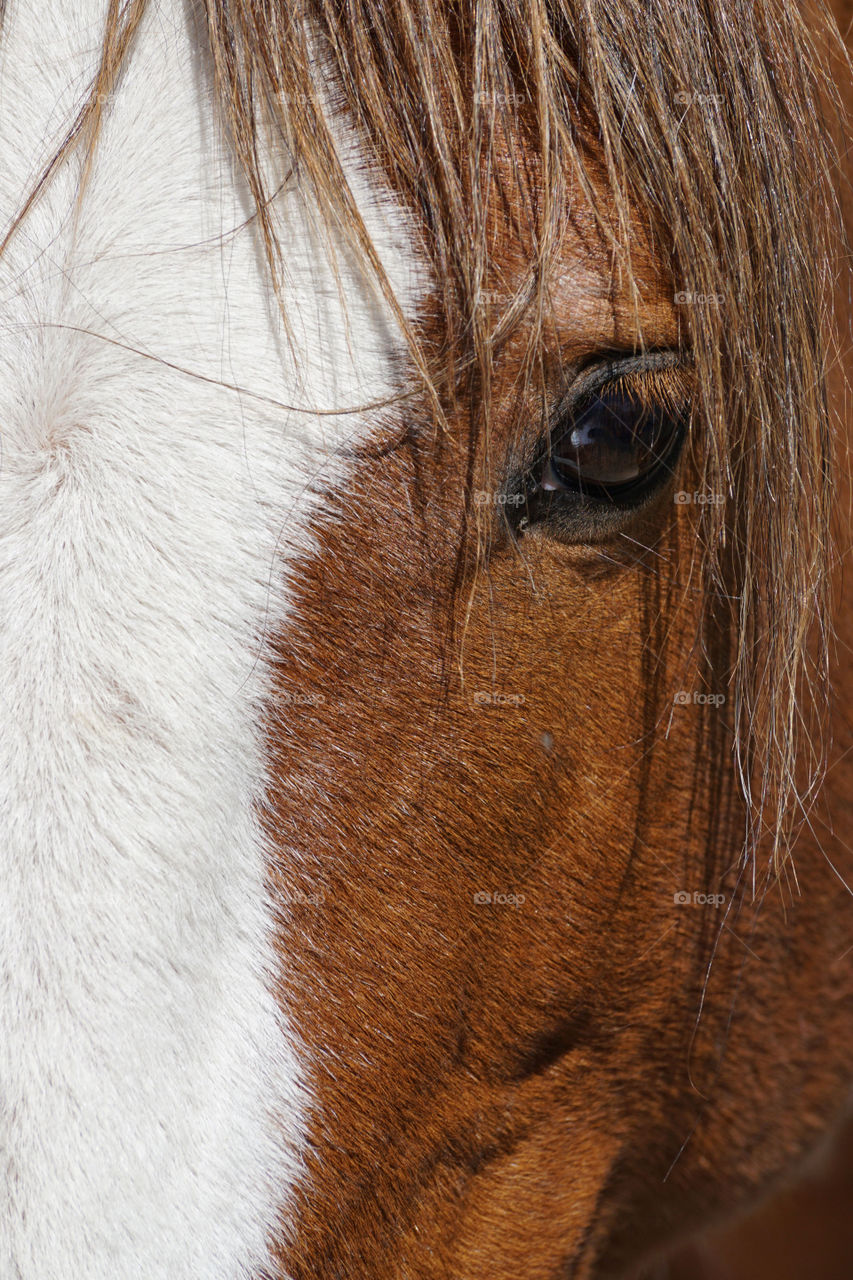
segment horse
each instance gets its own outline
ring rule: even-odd
[[[766,1192],[831,1132],[848,1103],[853,1040],[850,612],[840,591],[849,539],[849,303],[847,110],[853,81],[836,14],[774,0],[55,0],[7,0],[0,29],[0,671],[0,1186],[0,1275],[5,1280],[589,1280],[620,1275]]]

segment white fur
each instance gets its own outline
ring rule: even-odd
[[[281,201],[290,316],[299,350],[295,361],[282,332],[252,230],[235,231],[252,210],[213,120],[212,93],[193,12],[159,0],[151,5],[107,115],[89,187],[76,222],[71,214],[82,165],[77,156],[59,171],[0,261],[0,1278],[6,1280],[222,1280],[256,1273],[296,1180],[306,1104],[304,1054],[270,992],[272,916],[263,891],[267,851],[254,813],[266,783],[260,712],[270,684],[263,640],[286,618],[288,561],[311,547],[306,519],[344,471],[334,449],[375,426],[376,414],[329,418],[283,409],[203,380],[220,379],[285,403],[329,407],[363,403],[392,391],[391,357],[399,338],[365,282],[345,272],[350,328],[306,202],[293,191]],[[0,224],[6,225],[68,126],[96,68],[107,0],[11,0],[0,47]],[[399,292],[416,288],[405,220],[388,200],[369,202],[355,170],[367,220]]]

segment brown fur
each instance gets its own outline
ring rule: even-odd
[[[421,225],[436,288],[409,333],[408,396],[383,417],[317,530],[322,552],[300,566],[294,622],[275,642],[278,699],[268,709],[273,778],[265,819],[280,854],[270,869],[289,978],[280,995],[310,1051],[315,1107],[297,1216],[281,1226],[280,1271],[294,1280],[548,1280],[608,1275],[764,1186],[830,1123],[849,1086],[853,977],[850,964],[850,614],[830,612],[830,497],[848,481],[844,443],[834,459],[829,429],[846,430],[843,378],[825,376],[837,342],[841,374],[850,356],[828,312],[841,250],[831,187],[839,184],[838,121],[825,27],[782,4],[716,0],[512,0],[449,5],[440,0],[354,0],[348,5],[211,0],[205,5],[222,106],[257,203],[259,226],[287,315],[287,283],[256,152],[278,128],[328,216],[340,218],[389,292],[347,192],[312,84],[303,18],[328,61],[338,100]],[[609,539],[580,545],[535,529],[516,538],[492,506],[473,520],[475,491],[502,487],[565,379],[592,356],[664,347],[690,354],[692,368],[679,375],[695,407],[676,487],[727,494],[720,507],[675,506],[671,489]],[[114,3],[100,80],[66,147],[96,143],[100,92],[114,80],[144,5]],[[673,707],[676,691],[722,691],[723,708]],[[792,834],[802,897],[775,875]],[[722,307],[676,307],[678,290],[724,295]],[[832,749],[828,761],[826,667],[836,651]],[[723,894],[723,908],[673,903],[679,891]],[[517,905],[476,903],[482,891],[524,895]],[[684,91],[717,97],[711,110],[677,101]],[[485,706],[474,695],[497,692],[517,703]]]
[[[727,0],[561,0],[469,0],[457,6],[438,0],[355,0],[343,9],[317,0],[208,0],[205,5],[221,106],[252,193],[276,288],[286,287],[268,191],[258,162],[272,131],[281,131],[302,180],[313,186],[322,210],[359,247],[408,333],[412,357],[438,423],[446,421],[439,389],[455,394],[458,371],[475,367],[479,387],[468,428],[470,450],[482,449],[490,427],[491,368],[508,330],[527,312],[530,350],[523,377],[537,377],[553,272],[564,268],[572,207],[564,192],[567,174],[577,177],[611,251],[614,286],[633,307],[636,341],[645,341],[631,253],[650,229],[653,249],[667,264],[674,290],[726,296],[725,306],[685,310],[679,339],[697,362],[695,439],[704,488],[730,494],[731,502],[704,512],[702,582],[707,595],[718,589],[732,604],[732,691],[737,772],[748,802],[750,848],[769,822],[777,861],[822,772],[825,756],[820,710],[828,660],[826,570],[829,554],[830,443],[823,395],[834,222],[832,192],[837,163],[830,127],[838,99],[826,70],[829,29],[814,8],[807,23],[788,5]],[[317,52],[327,59],[338,103],[384,162],[393,184],[423,220],[425,247],[435,266],[444,338],[438,358],[403,321],[349,192],[311,71]],[[101,113],[145,8],[145,0],[111,0],[102,63],[88,102],[6,237],[7,242],[54,168],[75,145],[95,146]],[[478,304],[481,291],[501,288],[488,231],[495,201],[509,199],[528,234],[526,267],[496,324]],[[486,177],[502,163],[515,177],[507,192]],[[684,93],[713,96],[713,110],[684,105]],[[816,620],[819,638],[809,655],[805,638]],[[818,708],[817,723],[803,722],[803,705]],[[639,79],[636,51],[647,52]],[[778,601],[771,625],[766,604]]]
[[[670,1234],[750,1194],[819,1134],[847,1089],[849,1065],[837,1048],[851,1015],[848,900],[816,841],[799,840],[795,864],[809,889],[801,902],[760,880],[755,901],[739,860],[738,817],[722,821],[715,755],[732,731],[723,711],[671,707],[675,690],[701,688],[705,669],[694,644],[704,599],[689,583],[697,534],[695,508],[672,506],[671,494],[608,546],[567,546],[533,534],[517,548],[496,519],[471,582],[456,582],[467,459],[466,403],[460,395],[442,447],[437,447],[428,410],[394,419],[355,468],[345,495],[333,495],[320,558],[303,566],[301,602],[291,631],[280,638],[280,691],[315,695],[324,702],[274,718],[269,728],[278,782],[271,796],[271,829],[285,850],[272,884],[285,901],[298,891],[321,901],[287,910],[282,943],[299,985],[282,993],[313,1056],[317,1104],[300,1218],[289,1226],[283,1261],[293,1276],[507,1278],[610,1274]],[[565,365],[589,350],[633,345],[632,306],[618,297],[593,316],[570,282],[555,321]],[[522,331],[507,345],[493,378],[491,436],[494,472],[514,450],[519,418],[516,386],[528,343]],[[643,330],[658,345],[677,343],[678,328],[660,285],[642,303]],[[594,260],[607,281],[611,259],[585,223],[566,258]],[[462,669],[443,621],[453,602],[466,616]],[[723,910],[673,904],[679,890],[725,894]],[[475,705],[474,693],[493,690],[524,697],[517,709]],[[478,889],[525,894],[517,908],[475,904]],[[844,763],[831,771],[826,795],[836,800],[850,781]],[[687,461],[678,483],[690,490],[701,483]],[[510,231],[502,230],[501,266],[512,262]],[[289,849],[307,850],[295,879]],[[813,819],[822,844],[828,836],[821,809]]]
[[[317,1103],[300,1215],[287,1226],[282,1265],[296,1277],[551,1278],[613,1274],[668,1238],[752,1195],[820,1134],[849,1088],[847,1043],[851,1004],[849,896],[826,860],[849,872],[844,850],[828,834],[850,785],[845,738],[838,740],[823,799],[796,848],[796,868],[808,891],[798,900],[758,865],[756,892],[740,861],[740,808],[724,761],[761,701],[671,713],[675,689],[726,688],[732,644],[742,657],[757,621],[741,611],[734,641],[724,611],[708,609],[708,576],[696,578],[694,548],[710,535],[693,509],[663,502],[606,546],[566,546],[535,534],[516,544],[498,518],[483,524],[474,551],[462,556],[466,487],[497,486],[538,422],[537,395],[552,393],[554,373],[599,350],[678,345],[686,341],[657,234],[646,239],[633,223],[632,280],[623,274],[603,217],[608,176],[597,170],[598,211],[563,177],[572,218],[559,232],[564,291],[550,285],[547,308],[531,305],[499,345],[470,353],[477,374],[444,395],[440,436],[427,398],[377,431],[375,454],[359,460],[345,495],[331,495],[321,557],[304,565],[299,615],[280,643],[281,691],[322,695],[321,705],[270,721],[276,771],[269,824],[286,849],[308,850],[297,879],[286,853],[272,883],[286,901],[297,889],[321,901],[287,910],[282,941],[300,982],[282,995],[314,1056]],[[488,282],[521,297],[543,233],[515,211],[529,207],[540,173],[517,174],[510,145],[495,158],[497,195],[487,202]],[[719,573],[754,581],[762,625],[785,629],[796,592],[791,576],[773,585],[773,553],[794,549],[763,506],[741,535],[750,482],[741,470],[727,518],[738,553]],[[826,428],[814,399],[809,521],[796,529],[819,611]],[[741,349],[734,381],[752,412],[726,420],[729,441],[740,431],[778,445],[789,427],[753,400],[755,376]],[[679,482],[686,490],[714,484],[707,454],[720,426],[706,400]],[[458,322],[440,288],[417,339],[426,352],[460,344]],[[820,258],[773,341],[792,341],[800,305],[820,306]],[[674,906],[679,888],[724,894],[724,909]],[[524,697],[518,709],[475,706],[474,693],[493,690]],[[748,650],[767,681],[779,660],[789,680],[797,660]],[[482,889],[525,894],[517,908],[476,904]],[[577,280],[592,265],[608,303],[590,304]],[[727,351],[757,335],[728,316]],[[777,725],[761,763],[792,744]],[[758,365],[766,384],[773,371],[765,331]],[[711,378],[697,351],[698,400]],[[485,381],[490,413],[477,420]],[[812,711],[800,686],[797,707]]]
[[[820,23],[812,36],[797,12],[779,4],[573,3],[550,7],[541,0],[448,6],[441,0],[361,0],[341,12],[330,6],[261,6],[237,0],[209,8],[214,53],[231,133],[255,196],[271,262],[277,265],[274,232],[256,159],[267,107],[323,206],[371,256],[315,93],[303,23],[339,77],[341,105],[385,162],[390,180],[424,222],[424,242],[435,267],[443,360],[411,332],[409,343],[441,426],[448,408],[436,399],[442,384],[455,400],[458,368],[478,379],[464,428],[472,456],[489,448],[492,376],[506,334],[526,316],[528,352],[519,377],[541,383],[542,348],[552,317],[551,281],[571,261],[572,213],[582,194],[614,258],[602,275],[634,313],[632,341],[647,343],[633,255],[642,241],[666,264],[671,290],[725,296],[725,306],[686,308],[677,342],[691,349],[697,365],[695,447],[704,489],[731,494],[731,503],[705,510],[702,588],[731,601],[733,739],[740,782],[748,798],[751,846],[769,821],[777,856],[823,768],[822,721],[802,723],[803,706],[819,707],[827,663],[825,631],[807,655],[805,635],[826,618],[830,457],[823,375],[833,216],[830,184],[835,156],[825,117],[834,97],[823,72]],[[508,270],[490,240],[497,207],[509,202],[525,261],[495,318],[477,303],[483,290],[502,292]],[[694,109],[681,101],[685,92],[715,95],[715,108]],[[635,52],[648,50],[638,90]],[[771,624],[766,601],[778,601]]]

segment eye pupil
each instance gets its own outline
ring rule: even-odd
[[[570,424],[552,433],[549,457],[546,461],[542,487],[546,489],[568,488],[598,496],[617,498],[635,490],[659,474],[671,452],[679,433],[679,423],[662,406],[645,404],[622,391],[594,395],[574,416]]]

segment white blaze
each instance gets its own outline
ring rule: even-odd
[[[311,547],[306,520],[344,470],[334,451],[377,425],[376,414],[328,417],[284,410],[204,380],[219,379],[289,404],[341,408],[390,394],[397,337],[367,286],[345,273],[350,333],[333,276],[299,196],[281,200],[288,307],[299,358],[287,346],[248,218],[252,208],[214,123],[212,90],[200,36],[180,4],[152,3],[107,114],[80,216],[72,216],[82,159],[74,156],[55,177],[0,260],[0,1279],[7,1280],[214,1280],[251,1275],[265,1260],[266,1239],[296,1180],[305,1105],[299,1046],[270,993],[272,915],[264,895],[265,845],[253,810],[265,787],[260,714],[269,679],[262,639],[287,617],[288,561]],[[73,118],[97,65],[107,6],[103,0],[11,0],[0,44],[0,225],[4,230]],[[401,294],[416,287],[404,219],[392,205],[365,200],[365,216]]]

